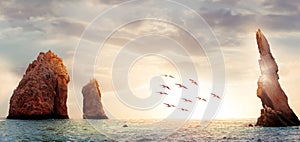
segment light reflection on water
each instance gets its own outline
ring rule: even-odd
[[[258,127],[246,127],[250,123],[254,124],[255,120],[215,120],[207,127],[203,128],[199,127],[200,121],[196,121],[192,120],[188,122],[181,128],[175,131],[173,125],[177,122],[173,120],[163,122],[161,126],[155,125],[151,127],[157,120],[126,120],[122,121],[118,120],[93,120],[89,122],[85,120],[43,120],[39,121],[27,120],[10,120],[2,119],[0,122],[0,141],[110,141],[114,140],[119,141],[159,141],[157,140],[166,141],[300,141],[300,132],[299,127],[266,128]],[[90,123],[100,124],[97,131]],[[129,127],[122,127],[126,124]]]

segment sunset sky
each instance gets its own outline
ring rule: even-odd
[[[238,0],[193,0],[183,2],[179,0],[162,2],[156,1],[129,1],[121,6],[117,6],[126,0],[107,0],[73,1],[48,0],[42,1],[33,0],[25,1],[17,0],[7,1],[0,1],[0,117],[6,117],[8,112],[9,99],[29,64],[38,56],[39,52],[51,50],[61,57],[68,69],[71,79],[69,87],[68,106],[70,118],[81,118],[82,100],[81,87],[87,83],[93,76],[99,81],[103,104],[107,113],[113,118],[167,118],[173,111],[177,115],[188,117],[189,113],[184,114],[178,110],[167,108],[162,104],[166,102],[176,104],[194,111],[191,118],[201,119],[205,109],[209,109],[203,101],[196,104],[183,104],[180,95],[191,95],[184,97],[192,99],[196,102],[195,96],[205,97],[214,104],[221,105],[216,118],[220,119],[237,118],[256,118],[260,115],[261,101],[256,97],[257,81],[260,74],[258,63],[259,55],[255,38],[255,32],[259,27],[267,38],[271,47],[272,52],[279,67],[280,82],[283,89],[288,96],[290,106],[299,117],[300,113],[300,85],[300,47],[300,0],[275,0],[271,1],[265,0],[244,1]],[[210,50],[208,46],[219,47],[223,55],[219,59],[224,58],[225,72],[225,93],[216,92],[223,97],[221,101],[210,97],[213,80],[212,72],[222,73],[222,70],[212,70],[210,61],[207,55],[219,55],[214,50]],[[181,94],[181,90],[174,85],[175,83],[188,82],[189,77],[199,81],[199,88],[188,83],[189,94]],[[154,92],[161,91],[159,84],[163,83],[170,85],[172,89],[169,96],[162,97]],[[184,31],[181,27],[189,28],[198,33],[197,37],[208,43],[201,43],[201,48],[188,32]],[[123,19],[139,17],[143,12],[149,17],[161,16],[160,18],[148,19],[139,19],[130,23],[122,23]],[[176,79],[166,78],[159,76],[166,73],[174,75]],[[91,34],[83,33],[85,29],[92,28],[94,23],[95,28]],[[105,43],[101,46],[99,42],[99,37],[106,38]],[[179,23],[178,25],[162,21],[167,19]],[[135,97],[127,97],[129,88]],[[203,21],[199,21],[195,15],[203,17]],[[78,73],[74,81],[73,71]],[[96,25],[97,20],[105,24]],[[122,14],[133,11],[129,16]],[[142,101],[149,96],[149,101]],[[113,13],[114,8],[120,11]],[[83,34],[89,34],[87,39]],[[86,50],[79,47],[86,46]],[[93,45],[97,49],[90,49]],[[87,67],[95,67],[91,70]],[[95,57],[90,59],[89,55]],[[115,31],[108,30],[115,28]],[[160,5],[168,3],[170,5]]]

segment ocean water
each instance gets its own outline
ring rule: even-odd
[[[183,141],[261,141],[300,141],[300,127],[286,127],[274,128],[252,127],[247,127],[250,123],[254,124],[255,120],[228,120],[200,121],[193,120],[184,122],[176,120],[87,120],[76,120],[72,119],[68,120],[14,120],[0,119],[0,141]],[[122,127],[126,124],[129,127]]]

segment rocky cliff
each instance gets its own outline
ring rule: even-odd
[[[36,60],[31,63],[28,67],[22,79],[19,83],[18,87],[14,91],[10,101],[9,114],[7,118],[10,119],[67,119],[68,117],[67,107],[66,105],[68,88],[67,86],[70,79],[66,68],[63,64],[62,59],[50,51],[46,53],[41,52]]]
[[[83,118],[86,119],[106,119],[108,118],[105,113],[101,102],[101,94],[99,89],[99,85],[97,81],[98,80],[92,79],[88,84],[84,86],[82,90],[83,98]]]
[[[299,119],[292,110],[288,104],[288,99],[286,95],[282,89],[278,81],[279,78],[278,73],[278,67],[271,53],[269,45],[267,40],[263,34],[259,29],[256,34],[257,43],[260,55],[259,65],[261,71],[261,75],[259,78],[258,83],[257,96],[261,99],[263,108],[261,111],[261,115],[257,121],[257,126],[273,127],[288,126],[293,126],[300,125]]]

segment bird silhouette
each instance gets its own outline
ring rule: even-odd
[[[162,103],[166,105],[166,107],[175,107],[175,105],[173,105],[166,103]]]
[[[188,109],[182,108],[177,108],[180,109],[182,111],[188,111]]]
[[[207,102],[207,100],[203,98],[199,97],[196,97],[199,101],[203,100],[201,101]]]
[[[188,80],[192,82],[190,83],[197,85],[198,87],[198,84],[195,80],[191,79]]]
[[[166,74],[162,74],[164,75],[160,75],[165,77],[176,78],[174,76]]]
[[[165,85],[161,85],[162,88],[167,88],[165,89],[171,90],[169,86]]]
[[[177,83],[174,85],[176,85],[180,88],[189,89],[187,87],[181,84]]]
[[[212,96],[218,99],[221,99],[221,97],[213,93],[211,93]]]
[[[164,92],[156,92],[163,95],[168,95],[168,93]]]
[[[194,101],[184,98],[181,99],[185,101],[186,102],[188,102],[192,103]]]

